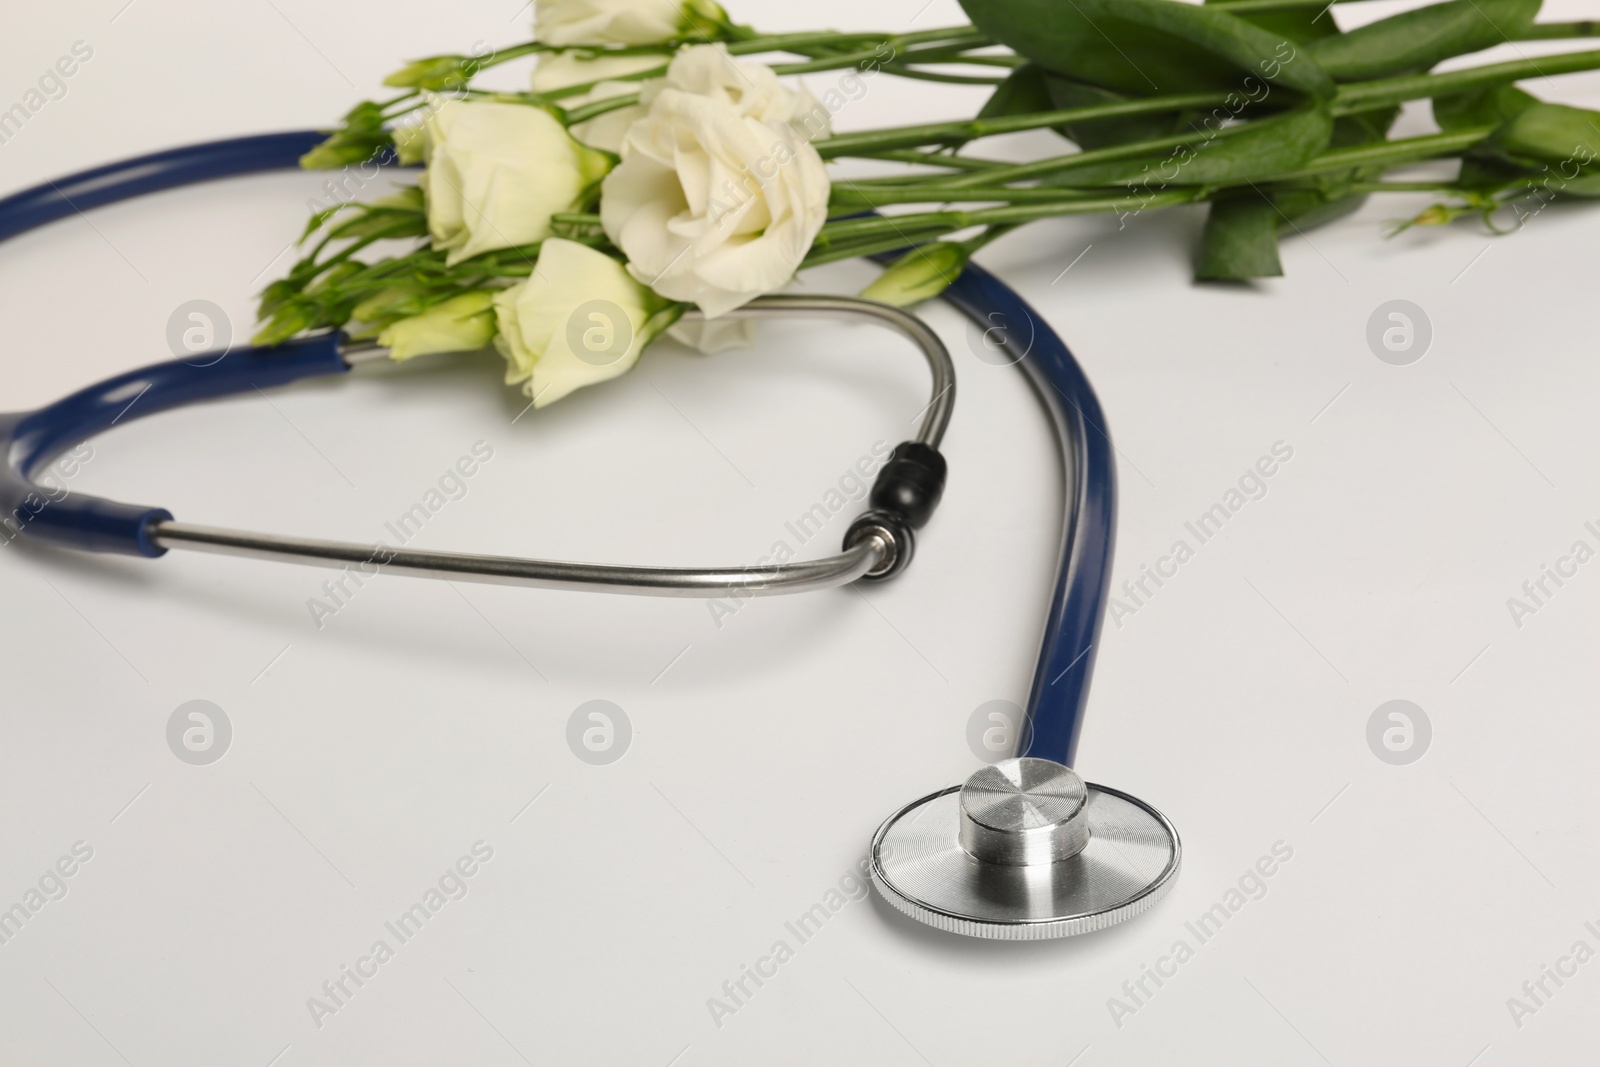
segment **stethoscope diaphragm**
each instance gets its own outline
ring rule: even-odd
[[[1181,862],[1181,843],[1171,823],[1158,811],[1126,793],[1085,782],[1072,770],[1053,761],[1023,757],[980,768],[965,783],[920,798],[888,817],[873,837],[870,854],[872,880],[880,895],[903,914],[940,930],[990,939],[1029,940],[1059,938],[1101,930],[1132,918],[1156,904],[1173,885]]]

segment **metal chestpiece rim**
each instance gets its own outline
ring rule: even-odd
[[[1181,862],[1181,845],[1175,829],[1157,810],[1124,793],[1085,782],[1072,770],[1053,761],[1024,757],[981,768],[962,785],[942,790],[909,804],[885,821],[874,836],[870,852],[872,881],[879,894],[896,909],[920,922],[948,932],[993,939],[1050,939],[1090,932],[1118,924],[1154,906],[1173,885]]]

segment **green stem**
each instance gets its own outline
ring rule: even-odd
[[[773,65],[773,70],[780,75],[803,74],[837,69],[875,62],[882,64],[912,62],[919,52],[910,48],[906,37],[890,37],[872,48],[840,53],[832,52],[804,62]],[[974,48],[991,46],[994,42],[985,35],[977,33],[965,33],[940,39],[946,48],[953,47]],[[886,60],[882,53],[885,47],[892,49],[892,55]],[[906,49],[903,55],[900,48]]]
[[[951,232],[982,225],[1022,223],[1045,218],[1172,206],[1190,203],[1202,197],[1198,188],[1154,193],[1144,197],[1134,196],[1096,197],[1052,204],[1014,205],[970,211],[946,211],[837,221],[825,224],[813,247],[829,249],[842,240],[857,240],[922,229],[938,229]]]
[[[861,189],[838,185],[834,187],[831,206],[844,209],[874,208],[882,205],[912,203],[997,202],[1002,203],[1053,203],[1097,197],[1105,194],[1072,189],[1049,188],[1016,188],[1008,186],[959,186],[947,183],[930,183],[925,185],[877,186]]]
[[[1390,141],[1378,144],[1331,151],[1315,158],[1299,169],[1261,179],[1259,183],[1286,181],[1335,171],[1376,166],[1394,166],[1421,161],[1438,156],[1458,153],[1484,140],[1494,132],[1495,126],[1484,126],[1465,130]]]
[[[495,51],[491,56],[476,62],[476,70],[488,69],[521,57],[551,50],[548,46],[535,41]]]
[[[1408,182],[1396,181],[1392,182],[1376,181],[1374,182],[1356,183],[1347,187],[1341,187],[1341,190],[1351,195],[1361,195],[1381,193],[1409,193],[1420,192],[1443,193],[1459,191],[1453,182],[1432,182],[1424,181]]]
[[[1189,93],[1038,113],[864,131],[818,141],[816,146],[825,159],[942,143],[962,143],[990,136],[1100,119],[1156,114],[1225,104],[1225,93]],[[1586,51],[1510,61],[1439,74],[1412,75],[1341,86],[1331,105],[1336,115],[1360,112],[1412,100],[1450,94],[1523,79],[1600,69],[1600,51]]]
[[[635,93],[606,98],[581,107],[565,110],[566,121],[570,125],[586,121],[607,113],[624,108],[637,105],[640,99],[639,94]]]
[[[1161,113],[1225,103],[1226,93],[1191,93],[1022,115],[997,117],[866,131],[838,136],[815,143],[824,159],[871,151],[918,147],[932,143],[963,142],[996,135],[1105,118],[1118,118]]]
[[[850,153],[849,157],[908,163],[964,171],[976,171],[996,167],[1008,166],[1009,164],[999,161],[935,152],[926,152],[914,150],[888,150],[881,152]],[[907,179],[902,176],[882,179],[863,179],[851,182],[858,185],[866,182],[889,184],[901,184]]]
[[[883,72],[908,79],[950,84],[998,86],[1004,82],[1004,78],[976,76],[923,70],[903,64],[889,63],[880,68]]]
[[[958,26],[901,35],[864,33],[812,32],[755,37],[729,44],[728,52],[733,55],[754,55],[776,52],[806,53],[808,49],[833,46],[841,42],[877,42],[873,48],[846,53],[830,52],[830,57],[821,61],[774,66],[779,73],[804,73],[809,71],[833,69],[876,58],[884,44],[905,47],[919,43],[974,39],[974,47],[993,43],[986,37],[976,34],[971,26]],[[565,87],[541,94],[546,100],[555,101],[591,91],[600,80],[623,81],[642,81],[663,76],[668,65],[665,60],[661,65],[645,70]],[[629,51],[624,50],[594,50],[596,54],[606,55]],[[654,49],[642,49],[646,54]]]
[[[934,63],[967,66],[977,66],[1010,70],[1026,65],[1029,61],[1024,57],[1010,53],[1000,54],[981,54],[975,55],[965,52],[953,55],[948,58],[935,58],[924,54],[920,51],[910,59],[919,64],[930,65]]]
[[[1377,80],[1341,87],[1333,102],[1334,114],[1348,114],[1405,102],[1410,100],[1450,95],[1488,86],[1535,78],[1600,69],[1600,51],[1584,51],[1508,61],[1437,74],[1416,75]]]
[[[871,41],[888,42],[908,46],[976,35],[976,28],[969,24],[904,34],[864,32],[843,33],[832,31],[771,35],[754,38],[727,46],[730,54],[743,55],[782,51],[796,52],[795,46],[827,46],[843,41]]]
[[[1600,22],[1592,21],[1565,22],[1534,24],[1511,39],[1520,41],[1582,38],[1600,36]]]
[[[1220,2],[1205,4],[1208,10],[1219,11],[1237,14],[1260,13],[1311,8],[1321,8],[1329,6],[1327,0],[1222,0]],[[1351,0],[1331,0],[1335,3],[1353,2]]]
[[[814,245],[799,268],[804,269],[843,260],[900,250],[910,245],[936,239],[946,233],[952,232],[949,228],[939,227],[926,230],[899,231],[889,236],[879,237],[823,249]]]
[[[969,257],[987,245],[1010,232],[1019,228],[1020,224],[994,225],[960,244]]]
[[[1190,145],[1199,140],[1216,140],[1225,139],[1247,130],[1259,129],[1261,123],[1271,124],[1272,118],[1250,123],[1240,123],[1223,127],[1207,136],[1194,131],[1158,138],[1047,158],[1026,163],[1000,167],[952,179],[948,184],[952,186],[975,185],[989,185],[1051,176],[1070,170],[1102,163],[1124,161]]]

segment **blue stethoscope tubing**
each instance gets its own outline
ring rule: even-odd
[[[1058,334],[1014,290],[982,268],[970,264],[943,298],[986,331],[1002,337],[1001,350],[1016,358],[1050,416],[1062,450],[1067,511],[1058,570],[1017,753],[1074,765],[1109,587],[1115,528],[1115,464],[1104,413],[1086,375]],[[29,536],[74,549],[155,557],[165,553],[147,534],[153,524],[173,518],[165,509],[124,504],[74,493],[45,505],[34,476],[62,452],[120,422],[192,403],[347,372],[336,332],[297,340],[272,348],[235,348],[221,361],[201,365],[178,360],[132,371],[91,386],[36,411],[0,415],[0,518],[26,508],[30,520],[20,528]],[[145,194],[199,182],[298,166],[298,159],[327,136],[321,131],[308,130],[230,139],[172,149],[83,171],[0,199],[0,241],[91,209]]]

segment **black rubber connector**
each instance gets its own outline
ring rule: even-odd
[[[913,530],[905,517],[896,512],[885,510],[874,510],[863,514],[852,523],[844,537],[844,548],[849,549],[873,536],[880,538],[887,546],[888,556],[875,568],[864,575],[862,580],[883,581],[898,575],[909,564],[914,553],[915,541]]]
[[[909,441],[898,444],[877,477],[870,496],[870,503],[875,510],[892,512],[902,517],[912,529],[920,529],[928,522],[942,497],[947,475],[947,462],[938,450],[920,442]]]

